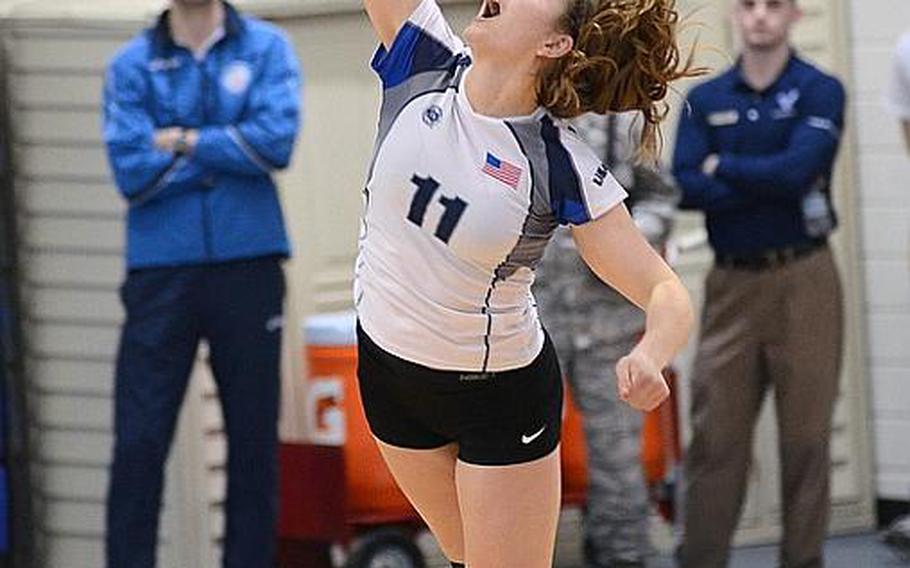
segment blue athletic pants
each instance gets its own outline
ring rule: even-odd
[[[277,423],[279,411],[281,331],[285,285],[280,257],[269,257],[218,264],[130,271],[120,292],[126,313],[116,365],[115,406],[115,440],[107,506],[107,568],[153,568],[155,564],[165,463],[200,340],[209,344],[210,363],[217,385],[228,444],[226,515],[223,566],[227,568],[274,567],[277,505]]]

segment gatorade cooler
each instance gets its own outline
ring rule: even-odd
[[[281,510],[278,533],[282,542],[281,566],[288,568],[313,568],[343,564],[347,568],[364,568],[374,565],[421,568],[425,565],[421,553],[414,543],[414,537],[423,527],[422,521],[395,484],[383,461],[369,430],[362,409],[357,382],[356,316],[352,311],[312,316],[304,323],[305,351],[307,373],[304,415],[306,424],[303,444],[281,444]],[[335,553],[328,554],[330,544]]]
[[[584,431],[581,413],[576,407],[570,394],[568,384],[564,384],[565,388],[563,429],[561,442],[562,486],[562,500],[564,505],[583,505],[586,499],[587,481],[587,461]]]

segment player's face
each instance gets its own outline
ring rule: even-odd
[[[745,47],[754,50],[769,50],[777,48],[788,42],[791,28],[799,19],[801,12],[793,0],[735,0],[735,6],[733,16],[733,21],[740,34]]]
[[[568,6],[567,0],[482,0],[478,14],[465,31],[465,38],[477,57],[492,57],[505,62],[521,62],[548,55],[547,46],[560,35],[565,36],[558,28],[561,19]]]

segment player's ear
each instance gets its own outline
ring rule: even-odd
[[[574,40],[568,34],[560,32],[555,32],[546,38],[537,51],[538,56],[550,59],[558,59],[569,53],[574,48]]]

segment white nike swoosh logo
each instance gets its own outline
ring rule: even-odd
[[[546,429],[546,424],[540,430],[533,434],[529,436],[523,435],[521,439],[523,444],[528,445],[540,436],[541,436]]]

